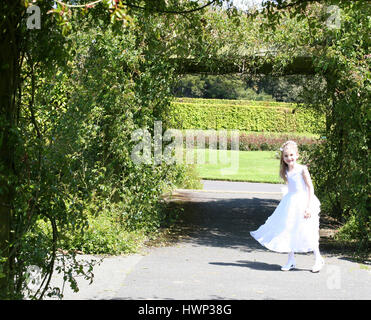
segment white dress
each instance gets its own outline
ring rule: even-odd
[[[312,251],[318,246],[319,236],[319,222],[320,202],[316,196],[312,195],[310,206],[311,217],[306,219],[304,217],[305,210],[307,206],[308,196],[307,188],[303,176],[303,171],[306,167],[302,165],[296,164],[294,170],[287,174],[288,184],[288,192],[285,194],[273,213],[266,221],[266,222],[255,231],[250,232],[251,236],[268,249],[278,252],[308,252]]]

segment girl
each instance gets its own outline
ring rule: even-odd
[[[315,262],[311,272],[319,272],[324,265],[324,261],[320,254],[319,247],[319,221],[320,203],[318,199],[314,194],[313,185],[307,167],[296,162],[299,156],[297,144],[293,141],[287,141],[281,146],[280,174],[281,178],[288,184],[288,191],[284,196],[272,215],[267,219],[265,223],[256,230],[249,233],[261,244],[272,251],[281,252],[289,252],[288,260],[286,264],[280,270],[287,271],[296,267],[294,252],[308,252],[313,251],[315,256]]]

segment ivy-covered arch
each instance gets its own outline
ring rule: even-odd
[[[193,1],[105,0],[88,2],[58,1],[58,6],[53,9],[54,0],[26,1],[4,0],[0,12],[0,65],[1,69],[0,90],[0,294],[6,297],[21,293],[22,281],[14,281],[15,277],[22,280],[22,265],[15,274],[16,248],[12,240],[22,238],[22,231],[14,222],[15,215],[27,227],[35,216],[44,214],[45,221],[50,221],[54,232],[56,217],[45,211],[51,204],[50,200],[55,194],[59,205],[64,201],[55,191],[40,188],[40,184],[27,183],[19,184],[28,176],[23,173],[31,171],[36,182],[43,178],[40,164],[45,160],[35,147],[32,161],[28,160],[25,146],[31,142],[43,146],[37,121],[32,92],[37,79],[33,68],[51,67],[67,54],[63,38],[75,30],[73,23],[83,21],[90,26],[99,20],[101,29],[111,23],[116,34],[129,33],[137,36],[135,45],[140,49],[132,61],[111,61],[130,73],[128,88],[138,78],[143,80],[136,87],[144,92],[142,102],[145,107],[138,111],[144,123],[154,121],[158,109],[165,107],[148,88],[156,84],[153,78],[142,76],[150,69],[149,75],[161,74],[161,81],[171,81],[170,75],[199,72],[213,73],[290,74],[317,75],[325,79],[327,85],[323,90],[315,87],[308,88],[306,105],[323,110],[327,118],[326,142],[313,151],[311,169],[325,210],[344,223],[344,237],[358,240],[359,248],[367,252],[370,239],[370,217],[368,213],[369,185],[369,150],[370,55],[369,50],[370,8],[368,1],[330,0],[326,1],[292,0],[265,1],[263,8],[242,13],[231,6],[232,1],[210,1],[200,5]],[[27,6],[36,5],[41,7],[42,19],[41,30],[28,31],[25,22]],[[336,5],[340,11],[340,26],[327,23],[332,14],[327,12],[327,6]],[[76,219],[62,215],[64,209],[61,204],[58,219],[62,228]],[[49,270],[39,297],[44,295],[52,270],[53,260],[47,266]],[[25,140],[20,139],[23,128],[34,133]],[[111,99],[117,87],[114,83],[110,88],[104,88]],[[23,76],[29,80],[26,92],[22,91]],[[229,10],[225,11],[215,6],[226,2]],[[32,67],[21,73],[24,60]],[[85,14],[86,20],[77,15],[77,9]],[[50,253],[55,257],[55,246],[50,246]],[[124,51],[119,54],[122,59],[128,57]],[[163,98],[167,89],[164,85],[161,90]],[[31,162],[33,170],[25,170]],[[131,101],[131,91],[125,101]],[[149,174],[145,181],[152,181]],[[62,92],[61,99],[68,95]],[[146,101],[152,98],[155,104]],[[106,115],[102,109],[102,117]]]

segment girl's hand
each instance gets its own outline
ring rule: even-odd
[[[304,217],[306,219],[307,219],[311,217],[311,214],[308,208],[305,210]]]

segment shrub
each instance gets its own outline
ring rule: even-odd
[[[113,254],[132,253],[137,250],[144,237],[143,232],[128,232],[122,224],[118,223],[117,219],[114,214],[106,210],[104,210],[97,215],[89,214],[87,218],[88,226],[83,232],[70,232],[63,235],[63,242],[62,240],[63,249],[92,254]]]
[[[216,99],[195,99],[183,98],[177,100],[171,104],[171,108],[166,116],[167,127],[178,129],[191,129],[195,128],[200,129],[234,129],[244,131],[267,132],[301,132],[316,133],[321,132],[325,122],[324,117],[320,112],[302,108],[294,109],[295,104],[273,102],[236,100],[223,100],[219,101]]]

